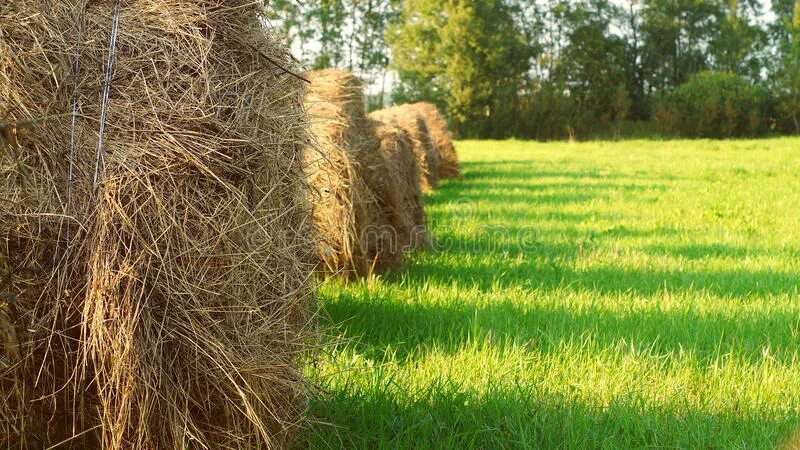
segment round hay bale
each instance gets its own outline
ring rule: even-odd
[[[382,203],[381,211],[384,212],[380,223],[389,225],[392,235],[392,239],[375,240],[374,246],[382,246],[383,252],[393,258],[389,262],[395,261],[407,251],[429,244],[426,226],[426,220],[420,188],[420,174],[410,137],[405,131],[392,125],[372,120],[371,125],[380,142],[377,153],[382,157],[383,165],[379,170],[374,170],[368,180]],[[385,248],[390,245],[391,251]]]
[[[260,16],[262,5],[247,0],[190,2],[179,0],[133,0],[122,2],[7,0],[0,3],[0,122],[5,123],[0,154],[0,239],[11,273],[8,290],[16,299],[17,317],[30,334],[19,345],[21,381],[33,390],[23,411],[9,411],[16,421],[1,446],[39,448],[58,444],[78,448],[280,448],[288,445],[304,410],[304,385],[298,359],[306,351],[312,246],[300,147],[306,141],[301,82],[290,74],[295,65],[278,39],[265,32]]]
[[[377,146],[377,139],[366,126],[362,83],[350,73],[332,69],[305,73],[310,82],[304,97],[310,120],[311,144],[306,147],[304,155],[306,173],[310,184],[315,189],[310,198],[314,221],[318,234],[317,252],[318,268],[321,272],[348,276],[368,274],[372,269],[374,255],[369,254],[364,238],[367,228],[374,224],[379,212],[377,199],[364,180],[362,164],[368,165],[373,162],[366,158],[375,154],[370,150]]]
[[[424,118],[432,140],[439,151],[440,163],[440,174],[441,178],[455,178],[460,174],[458,157],[453,142],[452,135],[447,126],[446,122],[437,107],[430,103],[423,102],[410,105],[416,107],[420,112]]]
[[[406,132],[411,140],[412,148],[415,153],[420,175],[420,189],[424,192],[429,192],[435,188],[440,177],[440,160],[439,153],[432,140],[423,116],[418,109],[410,105],[400,105],[373,112],[368,116],[372,119],[387,123],[402,129]]]

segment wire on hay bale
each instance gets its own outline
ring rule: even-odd
[[[433,104],[425,102],[412,104],[411,106],[416,107],[420,112],[424,118],[432,140],[439,152],[440,162],[440,174],[441,178],[455,178],[460,174],[459,163],[452,136],[443,117],[437,107]]]
[[[306,401],[298,360],[306,352],[312,247],[300,143],[306,141],[300,81],[289,73],[295,64],[281,44],[265,30],[259,15],[264,5],[246,0],[126,0],[121,2],[6,0],[0,4],[0,252],[7,271],[1,290],[6,300],[0,308],[0,447],[39,448],[58,444],[81,448],[279,448],[288,444],[298,425]],[[9,339],[8,321],[26,332]]]
[[[418,109],[410,105],[400,105],[372,112],[368,117],[403,129],[411,139],[412,148],[415,153],[420,174],[420,187],[423,192],[429,192],[435,188],[440,177],[440,159],[438,150],[432,140],[424,118]]]

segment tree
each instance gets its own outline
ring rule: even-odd
[[[622,130],[622,120],[652,120],[661,100],[706,70],[739,76],[735,79],[771,88],[768,109],[772,127],[800,133],[800,25],[798,0],[318,0],[312,1],[272,0],[269,12],[310,69],[333,67],[348,70],[365,79],[372,90],[367,97],[369,109],[385,105],[384,90],[391,87],[393,102],[431,101],[444,110],[457,134],[467,137],[534,137],[539,139],[560,138],[572,131],[581,136]],[[770,7],[779,20],[763,24],[764,8]],[[694,82],[710,89],[732,85],[725,82]]]
[[[724,9],[718,0],[646,0],[643,7],[641,32],[644,44],[642,62],[644,70],[648,75],[647,84],[650,90],[665,90],[684,84],[691,75],[710,68],[710,59],[708,55],[708,49],[718,23],[724,15]]]
[[[391,66],[398,71],[400,82],[396,100],[432,100],[447,108],[454,130],[458,135],[468,137],[504,137],[516,134],[519,118],[519,93],[523,86],[524,77],[530,66],[532,51],[524,33],[519,30],[515,15],[522,11],[504,0],[405,0],[402,19],[388,31],[388,39],[394,58]]]
[[[399,17],[400,0],[324,0],[299,2],[295,0],[273,0],[268,9],[270,13],[269,19],[277,21],[289,45],[295,50],[299,50],[300,56],[312,70],[333,67],[348,70],[370,81],[384,78],[388,64],[388,49],[384,37],[388,24]]]
[[[642,2],[638,0],[627,0],[625,7],[620,11],[621,19],[620,27],[622,31],[625,44],[625,71],[628,82],[628,97],[631,104],[630,117],[639,120],[649,119],[649,108],[646,87],[647,76],[642,63],[643,58],[642,19]]]
[[[666,94],[660,103],[656,115],[657,123],[664,132],[689,137],[732,138],[756,136],[766,131],[768,120],[768,93],[764,87],[754,84],[744,77],[728,72],[703,72],[694,76],[686,83]]]
[[[760,9],[760,1],[729,0],[725,18],[718,25],[713,37],[710,42],[710,54],[716,70],[730,72],[745,76],[755,80],[760,78],[762,69],[764,67],[763,54],[767,44],[767,33],[753,22],[753,16],[758,14]]]
[[[596,121],[608,123],[617,121],[628,116],[629,110],[629,83],[625,72],[626,48],[624,40],[610,31],[612,24],[620,19],[621,11],[606,0],[586,0],[564,5],[564,19],[567,30],[567,42],[554,69],[554,76],[564,83],[576,107],[587,112]]]
[[[778,73],[778,85],[780,101],[780,112],[787,118],[793,133],[800,134],[800,0],[795,0],[794,7],[790,14],[784,14],[781,19],[785,30],[784,37],[781,42],[781,49],[783,56],[781,60],[781,66]]]

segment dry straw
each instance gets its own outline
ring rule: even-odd
[[[368,180],[381,203],[382,216],[380,223],[385,225],[383,229],[391,233],[392,238],[376,240],[374,245],[380,245],[383,249],[392,248],[396,251],[384,251],[388,258],[387,264],[394,263],[405,252],[428,244],[425,216],[420,188],[420,175],[415,154],[412,148],[411,139],[405,131],[392,125],[370,119],[373,129],[380,142],[378,152],[382,159],[383,165],[376,170],[371,171]]]
[[[316,189],[311,198],[314,220],[320,238],[317,249],[318,266],[323,272],[348,275],[364,275],[387,268],[397,263],[405,252],[425,240],[424,221],[418,184],[418,173],[408,138],[398,130],[367,118],[364,107],[364,84],[350,73],[329,69],[305,74],[310,81],[305,99],[311,121],[311,131],[314,139],[305,152],[306,170],[310,184]]]
[[[439,151],[440,161],[440,174],[441,178],[456,178],[459,174],[459,164],[457,154],[453,142],[452,135],[447,126],[446,122],[436,106],[430,103],[422,102],[411,105],[419,110],[425,121],[431,138]]]
[[[419,109],[411,105],[400,105],[377,111],[370,114],[370,118],[401,128],[407,133],[411,140],[412,148],[415,153],[420,174],[420,187],[423,192],[429,192],[435,188],[440,177],[440,159],[439,152],[432,140],[424,118]]]
[[[377,145],[376,137],[367,129],[364,108],[363,88],[360,81],[347,72],[330,69],[305,74],[310,81],[305,98],[310,120],[310,128],[313,141],[306,148],[304,156],[309,183],[314,189],[311,199],[314,221],[319,237],[316,254],[320,271],[348,276],[369,273],[373,263],[363,239],[368,227],[374,223],[378,214],[377,200],[363,178],[363,170],[359,156],[366,154]]]
[[[300,145],[306,138],[300,81],[289,73],[294,63],[278,40],[266,34],[258,15],[263,5],[244,0],[126,0],[120,3],[115,43],[115,2],[5,0],[0,3],[0,116],[4,140],[0,154],[0,284],[0,448],[38,448],[60,444],[77,448],[280,448],[288,444],[304,407],[303,384],[297,361],[305,349],[312,254]]]

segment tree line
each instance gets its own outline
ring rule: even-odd
[[[319,0],[313,1],[273,0],[274,20],[279,23],[286,38],[312,68],[338,67],[354,72],[381,89],[369,99],[373,108],[388,102],[431,101],[444,109],[455,133],[461,137],[550,139],[650,133],[694,137],[735,137],[800,132],[800,0]]]

